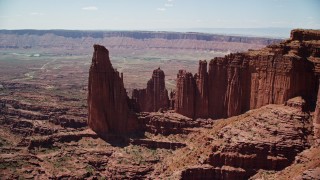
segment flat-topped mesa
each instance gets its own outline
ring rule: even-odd
[[[88,95],[88,124],[91,129],[96,132],[100,136],[105,138],[108,133],[121,134],[126,134],[132,132],[134,129],[135,125],[134,119],[129,118],[129,113],[126,90],[125,90],[122,77],[119,76],[119,72],[113,69],[112,65],[109,58],[109,53],[107,49],[103,46],[99,45],[94,45],[94,51],[93,55],[92,62],[89,72]]]
[[[319,30],[303,29],[295,29],[291,31],[291,35],[290,38],[292,40],[304,41],[313,40],[320,40],[320,32]]]
[[[163,71],[159,68],[154,70],[152,76],[152,78],[148,81],[146,89],[139,89],[141,90],[134,89],[132,94],[132,98],[136,102],[135,104],[139,107],[134,107],[140,112],[156,112],[161,109],[168,109],[169,105],[169,101],[168,92],[165,87],[165,75]]]
[[[198,73],[193,80],[186,81],[193,75],[186,76],[187,72],[179,71],[177,82],[175,110],[180,113],[191,118],[224,118],[240,114],[252,109],[258,108],[268,104],[284,104],[288,99],[299,96],[306,100],[306,107],[313,109],[315,106],[317,97],[318,81],[317,77],[320,73],[320,46],[319,35],[320,31],[312,30],[303,31],[301,30],[292,30],[292,39],[287,40],[279,44],[271,45],[259,50],[251,50],[247,52],[230,54],[223,57],[217,57],[210,61],[208,73],[204,72],[207,64],[200,60]],[[208,116],[200,116],[197,112],[199,107],[208,111]],[[208,74],[208,83],[204,81],[206,74]],[[196,102],[193,109],[191,104],[190,98],[192,102]],[[207,98],[207,108],[205,104],[204,98]],[[205,92],[206,89],[208,96],[199,92]],[[195,81],[196,86],[192,86],[192,81]],[[295,40],[301,36],[301,41]],[[315,122],[320,122],[320,120],[315,120]]]

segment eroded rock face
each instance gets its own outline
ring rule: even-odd
[[[314,127],[314,131],[315,143],[316,145],[320,146],[320,92],[318,88],[318,92],[317,101],[316,108],[315,110],[313,122]]]
[[[129,112],[127,98],[127,94],[123,84],[123,77],[121,73],[121,77],[118,71],[114,70],[111,63],[109,58],[109,54],[108,50],[104,47],[99,45],[94,45],[94,51],[93,55],[92,62],[89,73],[88,96],[88,115],[89,113],[88,123],[89,127],[102,137],[107,133],[126,134],[134,129],[134,119],[129,117]]]
[[[286,106],[282,105],[268,105],[255,110],[250,111],[238,119],[226,126],[220,129],[212,144],[212,152],[204,162],[203,167],[192,168],[188,168],[182,171],[182,179],[189,177],[224,179],[230,175],[230,177],[239,177],[236,179],[247,179],[256,173],[259,169],[279,171],[291,164],[295,159],[296,155],[310,146],[308,139],[312,132],[312,127],[310,115],[302,110],[304,101],[301,97],[297,97],[288,101]]]
[[[195,75],[196,86],[195,97],[196,101],[195,102],[195,118],[207,118],[208,116],[208,80],[207,63],[204,59],[204,61],[202,61],[200,59],[199,64],[198,74]]]
[[[160,109],[168,109],[169,105],[168,91],[166,90],[165,85],[165,75],[163,71],[159,68],[153,71],[152,78],[148,81],[146,89],[139,89],[141,90],[134,89],[132,95],[132,99],[136,100],[136,105],[139,107],[135,108],[140,112],[156,112]]]
[[[291,31],[291,40],[307,41],[310,40],[320,40],[320,32],[317,30],[308,30],[300,29],[296,29]]]
[[[154,134],[161,134],[167,136],[171,134],[187,134],[190,132],[189,128],[199,127],[202,125],[198,122],[174,112],[170,111],[164,112],[166,113],[152,112],[151,113],[143,112],[138,114],[138,120],[141,125],[141,129],[147,132]]]
[[[186,72],[185,70],[179,70],[179,72],[177,76],[177,82],[175,98],[175,110],[176,112],[191,118],[193,118],[195,113],[195,82],[194,78],[191,73]]]
[[[301,106],[290,106],[294,101],[294,104],[303,104],[304,100],[300,98],[295,98],[288,102],[286,106],[276,106],[278,105],[265,106],[261,109],[262,111],[256,113],[252,116],[230,126],[223,128],[218,135],[227,144],[213,148],[214,153],[209,158],[207,162],[214,166],[221,166],[225,165],[244,169],[247,175],[255,174],[255,169],[282,170],[292,162],[294,161],[295,156],[309,146],[307,136],[311,134],[311,126],[309,115],[303,112]],[[296,132],[298,128],[300,131]]]
[[[318,84],[318,79],[315,73],[319,71],[320,53],[319,49],[320,43],[316,40],[320,39],[319,31],[313,31],[292,30],[291,39],[276,45],[271,45],[260,50],[253,50],[243,53],[230,54],[224,57],[217,57],[210,61],[208,73],[206,71],[206,63],[200,61],[198,74],[193,77],[192,74],[183,71],[179,71],[176,90],[176,111],[191,118],[223,118],[238,115],[252,109],[258,108],[268,104],[281,104],[293,97],[298,96],[302,96],[306,101],[309,108],[314,108],[317,95]],[[205,79],[207,73],[208,75],[208,83]],[[195,82],[196,85],[191,84]],[[190,92],[189,94],[184,92]]]

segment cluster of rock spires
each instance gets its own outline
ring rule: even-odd
[[[102,46],[94,45],[95,51],[90,69],[88,102],[89,108],[89,126],[99,134],[110,132],[124,134],[133,131],[136,123],[135,117],[129,114],[132,108],[139,112],[153,112],[162,109],[174,108],[176,112],[194,119],[201,118],[210,118],[214,119],[230,117],[241,114],[249,110],[261,107],[268,104],[283,104],[289,99],[300,95],[306,100],[308,109],[315,109],[319,83],[320,63],[320,47],[314,40],[320,40],[319,30],[297,30],[291,31],[291,38],[279,44],[268,46],[260,50],[251,50],[247,52],[230,54],[223,57],[216,57],[210,61],[208,70],[206,61],[199,61],[198,73],[194,75],[184,70],[178,70],[177,81],[174,102],[169,102],[168,93],[165,87],[165,76],[163,71],[159,68],[153,71],[152,78],[148,81],[146,89],[134,90],[132,100],[128,99],[123,83],[122,75],[113,69],[108,56],[108,50]],[[315,111],[315,124],[320,124],[319,101]],[[133,102],[128,105],[128,101]]]
[[[314,69],[315,65],[310,59],[319,56],[319,50],[317,46],[313,46],[311,42],[307,43],[313,36],[309,34],[305,35],[305,31],[296,30],[292,31],[291,39],[277,45],[271,45],[263,49],[241,53],[230,54],[224,57],[217,57],[210,61],[208,72],[207,70],[207,61],[200,61],[198,73],[193,75],[184,71],[179,71],[177,78],[176,105],[175,111],[191,118],[225,118],[241,114],[249,110],[258,108],[268,104],[283,104],[286,100],[299,95],[306,99],[310,106],[314,106],[317,92],[318,79],[316,77]],[[299,42],[302,38],[303,43]]]
[[[136,111],[141,112],[155,112],[162,108],[167,109],[169,105],[168,91],[166,90],[165,85],[165,75],[163,71],[159,68],[153,71],[152,78],[148,81],[146,89],[134,89],[132,93],[132,98],[134,101]]]

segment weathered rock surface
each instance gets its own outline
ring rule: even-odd
[[[312,130],[311,118],[309,114],[303,112],[301,106],[288,106],[294,102],[294,104],[302,104],[305,102],[300,98],[296,98],[291,100],[290,100],[287,106],[277,105],[268,105],[252,112],[248,112],[249,116],[241,119],[221,129],[217,135],[218,138],[212,148],[212,153],[206,161],[204,162],[214,167],[222,168],[228,166],[235,169],[240,168],[239,175],[239,179],[245,179],[255,174],[259,169],[270,170],[282,170],[293,162],[297,154],[310,146],[308,139],[311,134]],[[221,173],[219,177],[220,179],[227,176],[227,174]],[[237,174],[236,170],[232,176],[236,178]],[[190,170],[184,173],[190,174]]]
[[[199,60],[199,67],[198,72],[195,76],[196,87],[195,96],[195,118],[207,118],[208,116],[208,80],[207,63],[204,59],[204,61]]]
[[[294,162],[292,164],[281,171],[260,171],[255,175],[250,178],[250,179],[254,180],[265,179],[289,179],[300,180],[305,179],[303,180],[310,179],[311,180],[316,179],[320,179],[320,158],[319,154],[320,152],[320,148],[318,147],[312,147],[309,149],[305,150],[297,155]]]
[[[142,146],[147,147],[153,149],[155,149],[159,148],[175,150],[179,148],[185,147],[186,145],[182,143],[176,142],[157,141],[152,140],[140,139],[131,139],[130,142],[130,144]]]
[[[291,39],[294,40],[302,41],[315,40],[320,40],[320,34],[319,30],[311,30],[299,29],[295,29],[291,31]]]
[[[200,61],[198,74],[203,74],[194,76],[191,74],[183,71],[179,71],[176,90],[176,101],[175,108],[177,112],[192,118],[219,118],[228,117],[240,114],[252,109],[258,108],[268,104],[281,104],[291,98],[297,96],[301,96],[306,100],[308,108],[314,108],[318,85],[318,79],[315,74],[319,71],[318,65],[320,61],[319,43],[320,36],[318,31],[309,30],[293,30],[290,39],[279,44],[269,46],[260,50],[253,50],[243,53],[236,53],[228,55],[224,57],[217,57],[210,61],[208,75],[208,82],[206,83],[206,66],[204,62]],[[205,92],[209,92],[207,96]]]
[[[109,54],[108,50],[104,47],[99,45],[94,45],[94,51],[93,55],[92,62],[89,73],[88,94],[88,110],[89,114],[88,123],[89,127],[102,137],[108,133],[125,134],[130,132],[134,130],[135,124],[135,120],[129,116],[129,111],[127,99],[127,94],[123,84],[123,76],[117,71],[113,68],[109,58]]]
[[[157,135],[157,134],[161,134],[166,136],[172,134],[186,134],[190,132],[190,128],[199,127],[201,126],[200,122],[192,120],[192,119],[170,111],[169,111],[165,113],[139,113],[138,116],[138,120],[140,125],[141,123],[141,130]]]
[[[316,106],[314,114],[313,122],[314,130],[315,144],[318,146],[320,146],[320,83],[319,84],[317,99]],[[319,74],[318,72],[318,76],[319,78]],[[320,78],[319,81],[320,82]]]
[[[177,81],[175,99],[175,110],[176,112],[191,118],[193,118],[195,113],[195,81],[191,73],[189,73],[184,70],[179,70],[179,72],[177,76]]]
[[[165,75],[163,71],[159,68],[153,71],[152,78],[148,81],[146,89],[134,89],[132,93],[132,98],[137,106],[135,109],[140,112],[156,112],[160,109],[168,109],[169,107],[169,103],[168,92],[165,87]]]
[[[191,167],[185,170],[181,173],[181,175],[180,179],[185,180],[192,180],[203,179],[207,180],[214,179],[244,179],[245,177],[245,172],[243,169],[239,168],[234,168],[229,166],[217,167],[213,167],[209,165],[203,165],[205,166]]]

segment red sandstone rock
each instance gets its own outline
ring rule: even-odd
[[[281,104],[296,96],[301,96],[306,100],[306,104],[308,108],[314,107],[317,93],[318,80],[316,76],[320,71],[320,59],[319,42],[320,36],[319,31],[309,31],[293,30],[291,39],[276,45],[272,45],[260,50],[253,50],[243,53],[237,53],[228,55],[222,58],[218,57],[211,60],[209,68],[208,79],[208,83],[204,80],[199,80],[207,74],[204,70],[206,65],[201,60],[199,64],[199,74],[193,78],[191,74],[183,71],[179,71],[176,89],[176,101],[175,108],[177,112],[192,118],[218,118],[238,115],[252,109],[258,108],[268,104]],[[196,86],[192,85],[195,80]],[[208,95],[205,94],[207,89]],[[192,109],[192,102],[194,104]]]
[[[293,40],[305,41],[310,40],[320,40],[320,32],[317,30],[312,30],[300,29],[296,29],[291,31],[291,35],[290,39]]]
[[[314,133],[315,141],[316,145],[320,146],[320,89],[319,90],[318,88],[317,102],[314,115],[313,121],[314,129]],[[320,88],[320,84],[319,83],[319,88]]]
[[[176,112],[191,118],[193,118],[195,113],[195,81],[191,73],[189,73],[184,70],[179,70],[179,72],[177,76],[177,82],[175,100],[175,110]]]
[[[225,111],[225,93],[227,89],[227,71],[226,62],[221,58],[214,58],[216,59],[210,61],[209,68],[209,94],[210,98],[208,100],[208,105],[209,117],[216,119],[220,118],[225,117],[226,112]]]
[[[89,113],[88,123],[89,127],[93,130],[98,134],[103,137],[108,133],[124,134],[129,132],[134,129],[134,119],[129,118],[129,112],[126,91],[123,84],[122,73],[121,78],[118,71],[113,69],[112,65],[109,58],[109,54],[108,50],[104,47],[99,45],[94,45],[94,51],[93,55],[92,62],[89,73],[88,96],[88,115]]]
[[[208,78],[207,67],[207,63],[204,59],[204,61],[201,61],[200,59],[199,64],[198,74],[195,75],[196,88],[195,99],[195,118],[207,118],[208,116]]]
[[[143,146],[154,149],[160,148],[167,149],[175,150],[179,148],[185,147],[186,145],[184,143],[172,142],[156,141],[144,139],[131,139],[130,142],[130,144],[136,145]]]
[[[239,173],[244,180],[256,173],[258,169],[273,170],[282,170],[293,162],[297,154],[310,146],[307,136],[311,134],[311,123],[309,120],[309,114],[302,111],[302,106],[289,106],[293,101],[297,104],[303,104],[304,100],[300,98],[290,99],[286,106],[280,105],[268,105],[253,111],[249,112],[237,121],[226,126],[221,129],[217,136],[221,140],[215,140],[216,142],[212,149],[212,153],[206,161],[209,164],[213,167],[219,167],[219,168],[227,166],[242,169],[242,172],[234,172],[235,174]],[[220,175],[225,176],[226,171]]]
[[[138,111],[143,112],[155,112],[162,108],[163,109],[168,109],[169,105],[168,91],[166,90],[165,85],[165,75],[163,71],[159,68],[153,71],[152,78],[148,81],[146,89],[137,90],[135,89],[133,90],[132,97],[136,102],[138,106]]]
[[[191,167],[182,171],[180,179],[185,180],[193,180],[204,179],[208,180],[213,179],[245,179],[245,172],[243,169],[239,168],[235,168],[227,166],[219,167],[213,167],[209,165],[201,165],[203,166],[199,166]]]
[[[141,130],[154,134],[161,134],[166,136],[172,134],[187,134],[191,132],[190,128],[199,127],[203,124],[199,122],[181,115],[177,113],[175,113],[171,111],[168,111],[164,113],[155,112],[147,113],[148,112],[139,113],[138,116],[138,120],[141,125]]]

